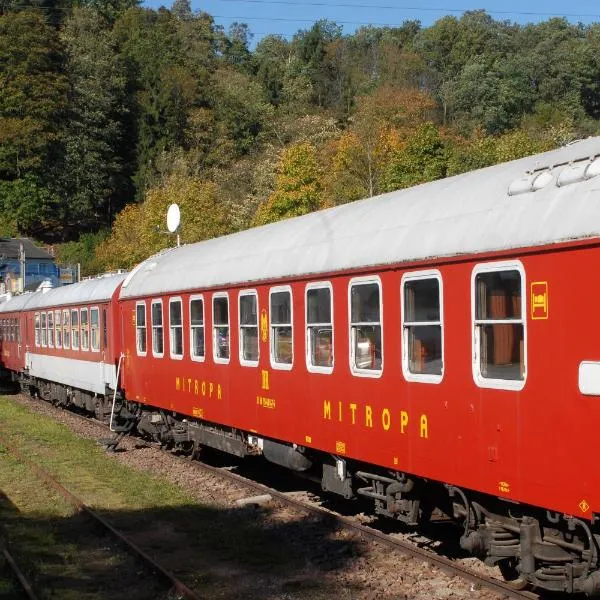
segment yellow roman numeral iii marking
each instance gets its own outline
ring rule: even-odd
[[[261,388],[264,390],[269,390],[269,372],[266,370],[261,370],[262,380]]]

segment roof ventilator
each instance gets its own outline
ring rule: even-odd
[[[584,181],[600,175],[600,158],[591,157],[588,161],[580,161],[576,163],[571,163],[564,168],[557,177],[556,186],[561,187],[574,183]]]
[[[509,187],[508,192],[508,196],[513,196],[537,191],[545,187],[554,179],[550,169],[549,169],[530,172],[524,176],[512,182]]]

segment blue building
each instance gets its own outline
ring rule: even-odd
[[[0,238],[0,280],[5,292],[21,292],[21,251],[24,255],[25,271],[25,279],[24,284],[25,288],[35,287],[44,280],[50,281],[54,287],[60,285],[59,270],[52,256],[42,248],[38,247],[30,240],[26,238]]]

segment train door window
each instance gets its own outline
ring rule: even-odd
[[[80,314],[80,319],[81,341],[81,350],[85,351],[89,351],[89,333],[88,308],[82,308]]]
[[[257,366],[259,359],[259,340],[258,317],[258,303],[256,291],[244,291],[239,293],[239,356],[241,364],[247,366]]]
[[[170,348],[170,357],[173,359],[182,359],[184,354],[183,341],[183,327],[182,304],[181,298],[171,298],[169,301],[169,320],[170,334],[169,338]]]
[[[62,322],[63,324],[63,349],[70,349],[70,310],[63,310]]]
[[[197,361],[204,361],[205,357],[205,339],[204,310],[203,297],[199,296],[192,296],[190,300],[190,352],[192,360]]]
[[[136,351],[139,356],[147,356],[147,336],[146,313],[146,303],[142,301],[136,303]]]
[[[524,269],[519,261],[484,264],[476,266],[472,275],[472,295],[473,337],[473,374],[476,383],[482,387],[519,390],[524,387],[526,376],[526,360],[525,279]]]
[[[73,350],[79,350],[79,341],[80,337],[79,326],[79,310],[75,309],[71,311],[71,341]]]
[[[401,284],[402,346],[402,367],[404,378],[408,381],[416,381],[428,383],[440,383],[443,375],[443,345],[442,278],[438,270],[425,271],[408,273],[403,276]]]
[[[213,356],[216,363],[228,363],[230,359],[230,339],[229,316],[229,307],[228,296],[225,292],[213,295]]]
[[[102,346],[105,350],[108,346],[108,339],[107,316],[107,312],[105,308],[103,308],[102,315],[102,329],[103,333],[102,338]]]
[[[332,287],[329,282],[309,284],[306,290],[306,359],[307,369],[311,372],[331,373],[333,371],[334,357],[332,299]]]
[[[34,317],[35,331],[35,336],[34,340],[35,342],[35,346],[38,347],[41,345],[40,322],[40,313],[35,313]]]
[[[41,346],[46,348],[47,344],[47,327],[46,314],[47,313],[43,312],[40,314],[41,320]]]
[[[164,340],[162,300],[153,300],[151,306],[152,336],[152,352],[154,357],[160,358],[164,356]]]
[[[90,342],[91,350],[95,352],[100,351],[100,324],[99,319],[100,319],[98,307],[94,307],[90,309]]]
[[[56,348],[62,348],[62,321],[61,316],[62,314],[60,310],[55,311],[55,330],[56,328],[55,338]]]
[[[52,348],[54,345],[54,326],[53,311],[49,311],[47,314],[48,339],[48,346]]]
[[[352,279],[349,288],[350,356],[350,366],[352,373],[359,376],[376,377],[381,376],[383,368],[382,302],[381,297],[381,283],[379,278],[373,277]]]
[[[290,370],[293,365],[293,333],[292,294],[290,286],[278,287],[270,289],[270,350],[271,364],[273,368],[284,369]]]

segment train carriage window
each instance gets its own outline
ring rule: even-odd
[[[192,360],[201,361],[205,360],[205,340],[204,317],[204,305],[202,297],[193,296],[190,300],[190,352]]]
[[[94,307],[90,309],[90,342],[91,350],[96,352],[100,351],[100,336],[99,307]]]
[[[170,349],[170,357],[173,359],[182,359],[184,354],[183,343],[183,327],[182,306],[182,302],[180,298],[171,298],[169,301],[169,321],[170,333],[169,337]]]
[[[71,310],[71,330],[72,334],[71,338],[72,348],[74,350],[78,350],[79,346],[80,333],[79,330],[79,311],[76,309]]]
[[[41,320],[41,346],[46,348],[47,344],[47,327],[46,314],[47,313],[43,312],[40,314]]]
[[[103,333],[102,338],[102,347],[105,349],[109,348],[108,347],[108,337],[107,316],[107,312],[105,308],[103,308],[102,315],[102,329]]]
[[[22,340],[21,335],[21,322],[20,318],[17,318],[16,320],[17,338],[17,342],[20,344]]]
[[[522,389],[526,376],[526,340],[524,288],[525,280],[524,271],[521,262],[504,262],[479,265],[473,271],[472,284],[474,340],[474,353],[473,372],[476,383],[481,386],[508,389]]]
[[[286,369],[291,369],[293,364],[293,332],[292,295],[291,290],[288,286],[273,288],[270,291],[270,346],[271,364],[273,368]]]
[[[70,349],[70,310],[63,310],[63,316],[62,320],[63,324],[63,349]]]
[[[83,307],[80,312],[80,320],[81,342],[81,350],[85,351],[89,351],[89,332],[88,309]]]
[[[48,339],[48,346],[52,348],[54,347],[54,322],[53,315],[54,315],[53,311],[49,311],[47,314]]]
[[[61,310],[56,310],[55,313],[55,327],[56,331],[55,334],[55,338],[56,348],[62,348],[62,329]]]
[[[332,373],[333,368],[334,356],[333,343],[332,287],[330,283],[318,283],[307,286],[306,293],[306,359],[307,369],[312,372]]]
[[[350,296],[349,301],[350,319],[350,366],[353,373],[360,376],[366,376],[377,377],[381,375],[383,367],[382,313],[381,292],[381,284],[379,278],[357,278],[350,282]]]
[[[216,363],[228,363],[230,359],[230,339],[229,316],[229,308],[228,295],[224,293],[213,295],[213,356]]]
[[[136,351],[139,356],[147,356],[147,336],[146,313],[146,305],[144,301],[136,303]]]
[[[239,339],[239,355],[241,364],[247,366],[257,366],[259,358],[259,340],[258,317],[258,303],[256,291],[244,291],[239,293],[239,326],[240,330]]]
[[[402,366],[403,374],[406,380],[434,383],[441,383],[443,372],[443,340],[442,283],[441,274],[437,271],[424,271],[405,274],[402,279],[401,287],[402,309]]]
[[[160,358],[164,356],[164,340],[163,321],[162,300],[153,300],[151,306],[152,336],[152,352],[154,357]]]
[[[35,346],[38,347],[41,345],[40,322],[40,313],[35,313],[34,317],[35,331]]]

